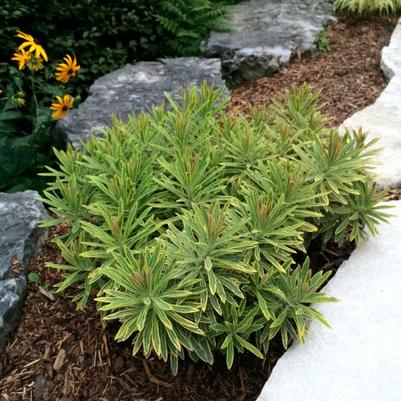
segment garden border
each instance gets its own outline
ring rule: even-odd
[[[401,316],[395,312],[401,307],[401,298],[396,284],[401,277],[401,273],[398,264],[401,254],[397,241],[401,233],[401,201],[391,202],[396,208],[390,226],[379,225],[380,234],[359,247],[339,269],[336,275],[322,291],[340,299],[340,305],[328,305],[316,306],[317,310],[325,315],[333,327],[329,330],[316,322],[311,323],[310,332],[305,345],[294,343],[275,366],[257,401],[336,401],[340,400],[355,401],[382,401],[395,400],[401,392],[401,379],[395,372],[401,371],[401,352],[393,348],[397,334],[401,328]],[[394,31],[389,45],[383,48],[381,64],[384,73],[391,80],[374,104],[356,113],[342,124],[340,130],[353,129],[367,131],[370,139],[378,137],[384,144],[384,150],[377,158],[381,165],[377,172],[380,186],[401,186],[401,18]]]

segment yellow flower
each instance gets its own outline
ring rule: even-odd
[[[37,57],[35,54],[31,54],[31,56],[27,63],[28,68],[33,71],[37,71],[43,68],[43,61],[41,57]]]
[[[28,46],[28,52],[33,53],[39,58],[39,57],[43,57],[44,61],[48,61],[48,57],[44,49],[37,40],[33,38],[33,36],[24,33],[20,31],[16,31],[19,33],[16,36],[25,40],[18,48],[20,50],[24,49]]]
[[[11,60],[19,62],[18,63],[19,70],[23,70],[31,57],[31,53],[27,52],[23,49],[21,50],[20,50],[16,53],[14,53],[12,58],[11,59]]]
[[[23,48],[13,55],[12,60],[17,61],[19,64],[19,70],[23,70],[26,66],[31,70],[33,71],[37,71],[43,68],[43,61],[41,57],[36,56],[36,54],[30,52],[26,52]]]
[[[64,97],[56,96],[57,102],[58,103],[52,103],[50,107],[50,109],[54,111],[53,112],[51,116],[55,119],[59,119],[64,118],[72,107],[74,99],[69,95],[64,95]]]
[[[57,67],[56,68],[57,71],[55,75],[57,80],[66,83],[68,82],[70,78],[75,77],[80,69],[80,65],[77,65],[77,61],[76,57],[72,58],[71,56],[67,54],[63,59],[66,63],[59,63]]]

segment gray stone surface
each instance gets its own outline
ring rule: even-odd
[[[337,304],[318,305],[317,309],[325,315],[333,328],[328,329],[316,322],[312,322],[306,344],[294,344],[277,363],[258,400],[261,401],[401,401],[401,348],[399,344],[401,329],[401,249],[400,245],[401,231],[401,201],[391,202],[396,208],[391,212],[397,216],[391,219],[391,224],[379,226],[379,236],[370,239],[355,250],[348,261],[343,264],[324,290],[328,294],[342,300]]]
[[[230,77],[234,84],[240,83],[241,81],[256,79],[278,70],[280,65],[288,62],[293,54],[301,53],[314,47],[320,33],[328,22],[334,19],[332,15],[332,2],[328,0],[250,0],[238,4],[231,8],[226,17],[230,29],[226,32],[212,32],[208,40],[202,44],[202,50],[207,57],[219,57],[222,61],[224,74]]]
[[[23,307],[26,288],[26,279],[24,275],[17,276],[19,277],[0,280],[0,356],[3,351],[9,336],[18,322]]]
[[[38,228],[38,222],[47,215],[42,204],[36,200],[40,195],[34,191],[26,191],[13,194],[0,193],[0,316],[0,354],[3,349],[8,336],[13,329],[19,318],[24,300],[26,285],[26,274],[30,261],[37,251],[46,235],[46,231]]]
[[[390,44],[383,49],[381,66],[386,75],[391,79],[388,85],[379,97],[374,104],[356,113],[344,122],[340,130],[357,130],[361,129],[369,134],[368,139],[378,138],[379,140],[377,147],[382,149],[376,158],[377,166],[376,171],[379,186],[384,187],[388,186],[395,187],[401,187],[401,19],[398,25],[392,36]]]
[[[89,97],[58,124],[58,134],[61,138],[61,142],[69,142],[75,147],[79,147],[80,141],[84,141],[93,135],[101,135],[98,128],[110,125],[112,113],[125,120],[132,113],[148,109],[161,103],[165,99],[164,92],[169,92],[173,98],[178,98],[183,88],[187,88],[192,85],[201,85],[204,80],[216,87],[224,86],[221,73],[221,62],[217,59],[185,58],[179,58],[156,62],[140,62],[134,65],[127,65],[123,68],[97,79],[91,87]]]
[[[401,20],[400,20],[393,34],[389,45],[383,48],[382,53],[381,63],[381,67],[386,76],[390,79],[397,75],[401,75]]]

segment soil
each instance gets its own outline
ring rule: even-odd
[[[276,362],[284,351],[279,341],[273,342],[270,350],[263,361],[242,354],[229,372],[225,367],[225,361],[218,359],[213,367],[202,363],[182,362],[177,376],[171,375],[169,366],[154,359],[145,360],[140,356],[132,357],[130,343],[114,343],[115,326],[102,327],[95,305],[91,303],[84,311],[76,311],[69,292],[59,295],[53,293],[52,286],[61,279],[58,272],[44,267],[46,260],[61,263],[62,259],[56,246],[49,240],[30,268],[41,276],[39,283],[29,283],[24,314],[13,338],[0,360],[0,399],[6,401],[28,400],[63,401],[251,401],[256,399]],[[338,124],[358,109],[372,103],[386,84],[379,68],[380,50],[388,41],[396,22],[396,18],[376,17],[372,19],[342,19],[328,28],[328,34],[333,50],[327,53],[317,52],[295,60],[280,73],[244,85],[233,92],[232,106],[246,112],[251,105],[266,105],[284,89],[303,82],[309,82],[314,88],[322,90],[323,97],[327,103],[323,111],[333,117],[332,124]],[[315,243],[309,248],[313,270],[336,270],[343,261],[347,259],[354,248],[354,244],[347,243],[340,249],[332,244],[323,249]],[[51,238],[63,232],[63,227],[57,227],[51,231]],[[390,195],[392,199],[399,197],[400,192],[394,190]]]

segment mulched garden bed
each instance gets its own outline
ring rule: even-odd
[[[251,107],[269,105],[274,98],[283,91],[292,87],[306,82],[313,88],[322,92],[321,98],[326,104],[321,111],[332,118],[330,125],[337,126],[357,111],[373,103],[388,83],[380,70],[381,50],[388,42],[397,22],[397,17],[376,16],[365,19],[348,17],[344,18],[339,17],[339,21],[330,25],[327,29],[327,34],[332,50],[328,52],[313,52],[294,59],[290,64],[274,75],[246,83],[232,92],[231,107],[247,112]]]
[[[0,396],[2,400],[109,401],[251,401],[256,399],[276,362],[283,352],[279,341],[273,342],[266,358],[262,361],[247,355],[240,356],[231,371],[226,370],[224,358],[217,360],[214,366],[201,363],[195,364],[189,361],[181,363],[178,375],[174,377],[170,372],[169,366],[155,359],[147,361],[139,356],[132,358],[130,343],[117,344],[112,340],[116,328],[111,325],[103,330],[93,303],[84,311],[77,312],[68,294],[52,297],[46,290],[60,279],[59,273],[44,267],[46,261],[61,262],[59,251],[49,240],[31,267],[41,276],[39,284],[29,283],[25,310],[21,323],[0,361]],[[323,90],[323,98],[327,103],[323,111],[334,117],[332,124],[337,125],[350,115],[374,101],[386,84],[379,68],[381,48],[387,43],[396,23],[396,18],[377,17],[368,20],[345,19],[329,27],[328,32],[333,48],[332,52],[311,54],[294,61],[282,72],[270,77],[246,84],[234,91],[231,106],[246,111],[252,105],[268,104],[278,93],[296,83],[309,82],[316,88]],[[347,244],[340,249],[330,244],[325,250],[315,244],[310,249],[313,270],[336,270],[343,261],[348,258],[353,249],[353,244]],[[50,232],[52,237],[58,235],[63,229],[59,227]],[[394,192],[391,197],[398,197],[400,192]]]
[[[279,340],[272,342],[270,351],[263,361],[248,355],[242,355],[229,372],[225,366],[225,358],[218,359],[213,367],[203,363],[181,362],[177,377],[171,374],[169,365],[155,359],[147,360],[139,356],[132,357],[130,342],[117,344],[113,339],[116,330],[112,324],[103,330],[94,303],[90,304],[86,310],[77,312],[69,294],[57,295],[51,300],[47,292],[61,277],[58,272],[43,265],[48,261],[62,263],[60,252],[50,240],[62,232],[62,227],[56,227],[52,232],[41,253],[32,264],[31,269],[40,275],[40,283],[28,283],[28,293],[24,314],[13,340],[8,346],[0,364],[0,393],[2,400],[115,401],[247,401],[256,399],[276,362],[284,351]],[[314,270],[336,270],[344,260],[348,258],[354,248],[354,244],[346,244],[341,250],[330,244],[324,251],[312,243],[311,250],[311,265]]]

